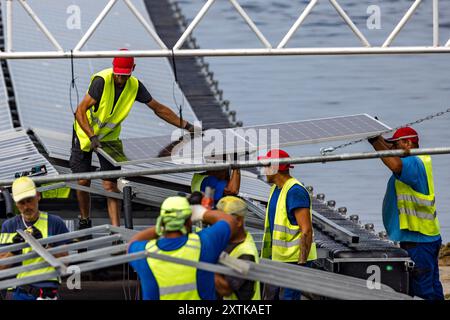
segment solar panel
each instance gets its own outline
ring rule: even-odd
[[[331,141],[356,139],[374,136],[391,129],[391,128],[370,116],[366,114],[361,114],[357,115],[343,116],[338,117],[317,119],[255,126],[242,128],[243,132],[248,132],[252,130],[260,131],[267,130],[267,135],[262,134],[258,135],[258,139],[249,141],[253,144],[257,145],[259,149],[270,148],[278,143],[279,147],[284,147],[294,145],[311,144]],[[278,132],[271,136],[270,132]]]
[[[263,149],[283,147],[293,145],[311,144],[320,142],[355,139],[364,138],[380,134],[391,129],[386,125],[366,114],[355,115],[280,123],[219,130],[205,130],[202,135],[190,140],[189,136],[174,142],[170,136],[132,139],[125,139],[121,141],[102,143],[104,146],[100,152],[113,164],[117,166],[121,165],[177,160],[188,162],[202,162],[204,158],[226,154],[243,154]]]
[[[48,175],[54,175],[58,173],[51,164],[40,154],[27,134],[23,131],[8,130],[10,131],[0,131],[0,179],[10,179],[14,178],[16,172],[30,171],[31,168],[36,166],[45,165],[47,169]]]
[[[98,150],[106,159],[116,166],[144,163],[167,161],[190,163],[194,162],[201,163],[205,156],[218,156],[235,153],[242,154],[257,150],[256,147],[235,133],[233,129],[211,129],[195,137],[188,135],[182,136],[178,139],[174,139],[170,136],[164,136],[144,138],[137,138],[106,142],[102,142],[102,148]]]

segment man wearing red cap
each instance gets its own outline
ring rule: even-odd
[[[294,167],[292,165],[284,164],[282,165],[273,165],[263,168],[263,173],[267,178],[268,183],[272,184],[271,190],[266,211],[265,225],[265,229],[261,254],[263,258],[270,259],[276,261],[297,264],[304,266],[310,266],[312,261],[317,258],[316,246],[313,240],[312,213],[312,203],[309,192],[305,188],[302,183],[290,175],[289,169]],[[275,290],[275,296],[270,298],[286,300],[299,300],[301,295],[299,291],[288,289],[280,290],[279,288]],[[276,159],[289,158],[288,153],[282,150],[274,149],[268,152],[266,156],[258,157],[259,160],[264,159]],[[267,289],[266,291],[266,299],[268,298]]]
[[[160,118],[177,127],[181,127],[191,132],[195,131],[194,126],[184,120],[182,124],[180,119],[171,109],[155,100],[140,81],[131,75],[135,67],[134,57],[115,57],[113,61],[113,68],[103,70],[92,76],[88,92],[77,108],[74,123],[74,130],[70,161],[70,166],[73,173],[87,172],[91,171],[92,152],[102,146],[101,141],[113,141],[119,139],[122,121],[127,117],[135,101],[145,103]],[[81,213],[79,229],[91,227],[90,214],[90,197],[87,192],[77,191],[77,196]],[[119,200],[108,197],[107,202],[109,216],[112,224],[118,226],[120,223]],[[111,192],[118,192],[116,179],[105,179],[102,184],[105,190]],[[101,170],[118,170],[121,168],[112,166],[105,158],[98,154]],[[78,183],[83,186],[90,186],[90,180],[79,180]]]
[[[439,276],[438,257],[441,244],[440,228],[436,210],[433,174],[431,157],[427,155],[415,156],[381,158],[383,162],[393,173],[389,181],[383,204],[383,222],[390,239],[399,242],[401,247],[407,251],[415,263],[410,290],[410,295],[432,300],[444,300],[443,289]],[[369,139],[375,150],[379,151],[393,149],[400,149],[408,151],[415,148],[419,148],[419,135],[413,128],[405,127],[397,130],[390,139],[385,140],[381,136]]]

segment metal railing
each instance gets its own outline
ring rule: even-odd
[[[222,57],[245,56],[315,55],[333,55],[408,54],[450,53],[450,38],[444,46],[440,46],[439,35],[439,0],[432,0],[433,16],[432,20],[433,26],[433,34],[432,45],[414,46],[391,47],[392,43],[417,10],[423,0],[416,0],[391,32],[381,47],[373,47],[340,5],[337,0],[328,0],[337,13],[362,43],[362,47],[312,48],[285,48],[297,31],[312,12],[319,0],[311,0],[276,47],[271,44],[237,0],[229,0],[231,4],[230,9],[236,10],[265,48],[213,49],[180,49],[184,43],[207,14],[217,0],[208,0],[199,11],[175,44],[173,48],[169,49],[160,38],[154,29],[135,7],[131,0],[110,0],[78,42],[73,50],[65,51],[33,10],[26,0],[6,0],[6,52],[0,52],[0,59],[41,59],[74,58],[102,58],[118,56],[150,57],[193,56],[218,56]],[[115,4],[119,1],[123,1],[146,31],[158,45],[160,49],[152,50],[108,51],[80,51],[111,11]],[[56,51],[49,51],[41,52],[31,51],[13,52],[13,22],[12,5],[13,1],[18,1],[56,49]]]
[[[0,289],[13,288],[23,285],[47,280],[53,278],[73,275],[73,268],[69,268],[70,265],[75,265],[80,273],[118,265],[145,258],[152,258],[196,268],[207,271],[246,279],[297,290],[335,299],[372,300],[411,300],[411,297],[397,292],[385,285],[381,285],[379,290],[372,290],[368,288],[366,280],[305,267],[297,266],[291,266],[285,263],[262,259],[260,264],[237,260],[235,269],[230,257],[221,257],[218,264],[214,264],[177,258],[162,254],[151,253],[147,251],[132,253],[126,253],[127,244],[118,242],[127,241],[137,232],[122,228],[105,225],[97,227],[37,240],[33,237],[20,232],[24,237],[25,243],[2,247],[0,252],[10,252],[30,246],[34,251],[9,258],[0,259],[0,265],[8,265],[21,262],[32,257],[41,257],[44,261],[37,263],[0,270]],[[53,265],[54,271],[42,274],[10,279],[20,273],[38,270]],[[79,240],[74,243],[60,245],[47,250],[43,245],[50,244],[54,245],[63,240],[70,240],[79,239],[80,236],[90,236],[96,238],[89,240]],[[81,253],[72,253],[64,257],[56,258],[53,254],[72,251],[80,249],[88,249]],[[237,268],[237,262],[241,264],[241,268]]]
[[[54,182],[69,181],[74,181],[82,179],[108,179],[126,177],[132,177],[150,175],[156,175],[173,173],[192,172],[241,168],[264,167],[280,164],[297,164],[320,163],[342,161],[358,160],[419,155],[431,155],[450,154],[450,147],[445,147],[441,148],[434,148],[412,149],[408,151],[402,150],[391,150],[374,152],[356,153],[339,154],[320,156],[292,157],[291,158],[251,161],[229,163],[188,165],[181,165],[151,169],[120,170],[116,170],[92,172],[69,174],[63,174],[56,176],[46,176],[30,177],[38,184]],[[0,180],[0,186],[11,186],[14,179]]]

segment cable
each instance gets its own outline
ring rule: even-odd
[[[177,107],[179,112],[180,124],[180,129],[183,129],[183,112],[182,114],[184,103],[184,96],[182,93],[182,97],[181,104],[178,104],[175,93],[175,83],[179,87],[178,77],[177,72],[175,56],[173,48],[171,50],[172,54],[171,55],[172,64],[174,72],[174,79],[175,79],[173,83],[173,96],[174,102]]]
[[[79,104],[79,94],[78,89],[76,83],[76,79],[74,75],[74,63],[73,50],[71,50],[70,59],[71,57],[71,83],[69,87],[69,94],[70,106],[73,114],[75,117],[75,111],[73,107],[72,100],[72,90],[75,89],[77,97],[77,107]]]

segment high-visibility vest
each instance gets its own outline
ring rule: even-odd
[[[277,186],[275,184],[272,186],[268,203],[266,210],[265,229],[263,240],[263,246],[261,254],[262,258],[270,258],[275,261],[286,262],[298,262],[300,255],[300,239],[302,234],[298,225],[292,225],[288,219],[287,204],[287,196],[288,192],[293,186],[298,185],[305,188],[299,181],[294,178],[290,178],[283,186],[276,205],[276,210],[273,229],[273,235],[271,235],[268,216],[269,214],[269,207],[272,196]],[[316,260],[317,256],[316,244],[313,241],[307,260],[309,261]],[[312,202],[310,197],[310,207],[311,221],[312,219]]]
[[[43,238],[48,238],[48,213],[40,212],[39,219],[35,222],[33,226],[38,229],[41,233]],[[53,272],[56,270],[52,267],[47,267],[39,269],[20,273],[16,277],[21,278],[43,274]],[[2,233],[0,236],[0,244],[4,245],[7,244],[13,244],[13,238],[18,234],[15,232],[13,233]],[[46,261],[40,257],[30,259],[22,261],[22,266],[41,263]],[[22,250],[22,255],[32,251],[32,247],[27,247]],[[48,279],[50,281],[58,281],[57,277],[56,278]]]
[[[65,199],[69,198],[71,189],[68,187],[61,187],[63,188],[59,188],[45,191],[40,192],[42,200],[43,199]],[[48,184],[43,184],[42,186],[52,185],[50,184],[52,183]]]
[[[436,210],[435,199],[434,183],[431,157],[427,155],[417,156],[422,162],[426,172],[429,194],[427,195],[416,191],[408,185],[395,178],[395,187],[397,198],[397,202],[399,213],[399,219],[400,229],[404,229],[417,232],[429,236],[435,236],[440,234],[440,228]]]
[[[246,232],[246,239],[232,250],[230,254],[231,257],[238,258],[243,255],[249,255],[254,257],[256,263],[259,263],[259,258],[258,251],[255,244],[254,240],[250,233]],[[251,300],[261,300],[260,285],[260,281],[254,281],[254,293]],[[225,300],[238,300],[237,295],[233,292],[231,295],[223,298]]]
[[[92,106],[86,114],[90,125],[95,133],[101,141],[113,141],[118,139],[121,131],[121,123],[128,115],[135,101],[138,92],[139,82],[136,78],[132,76],[128,79],[124,88],[115,106],[114,105],[115,90],[112,67],[101,71],[91,77],[91,83],[96,76],[103,78],[105,83],[101,99],[96,111]],[[76,120],[74,122],[74,129],[80,142],[80,147],[82,151],[89,152],[91,147],[89,138],[86,134]]]
[[[165,261],[159,259],[147,258],[147,263],[155,278],[159,288],[159,292],[160,300],[201,300],[197,288],[197,268]],[[169,251],[165,251],[158,248],[156,239],[149,241],[146,246],[146,250],[152,253],[162,254],[177,258],[191,260],[197,262],[200,260],[201,246],[200,238],[197,234],[189,233],[187,243],[177,250]]]
[[[208,177],[209,176],[198,173],[194,173],[194,174],[191,181],[191,192],[200,191],[201,191],[201,185],[204,179]]]

